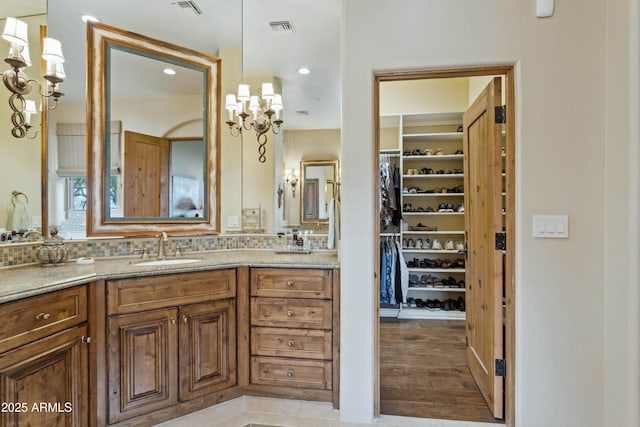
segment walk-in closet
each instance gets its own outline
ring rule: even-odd
[[[432,77],[430,73],[408,79],[390,74],[378,80],[379,215],[378,310],[379,409],[381,414],[502,423],[505,418],[505,305],[505,273],[506,245],[502,247],[507,227],[507,96],[507,75],[470,72]]]

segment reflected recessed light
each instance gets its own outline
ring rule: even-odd
[[[298,70],[298,73],[302,75],[306,75],[310,73],[310,70],[307,68],[303,67]]]
[[[91,22],[99,22],[99,21],[96,17],[89,15],[83,15],[81,18],[84,23]]]
[[[176,73],[175,69],[167,68],[163,70],[164,73],[168,75],[175,75]]]

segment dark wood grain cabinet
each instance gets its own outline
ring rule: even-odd
[[[109,425],[164,409],[235,386],[237,382],[236,362],[236,270],[217,270],[213,271],[119,280],[107,284],[107,313],[111,314],[107,321],[108,416]],[[131,425],[146,425],[144,420]]]
[[[87,322],[87,288],[82,286],[0,305],[0,317],[3,321],[0,332],[0,404],[4,405],[0,411],[0,427],[14,426],[83,427],[89,425],[89,342]]]

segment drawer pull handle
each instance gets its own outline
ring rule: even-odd
[[[287,315],[288,317],[292,317],[296,315],[295,314],[293,311],[289,310],[288,312],[287,310]]]
[[[293,281],[287,281],[287,287],[293,287],[294,284]]]
[[[91,343],[91,337],[84,336],[83,335],[81,339],[82,343],[88,344]]]
[[[290,369],[287,373],[288,378],[289,377],[293,377],[294,376],[294,372],[291,370]]]
[[[288,347],[293,347],[295,343],[293,340],[289,340],[287,343]]]
[[[185,315],[183,315],[182,318],[183,323],[186,323],[184,324],[188,323],[188,317]]]
[[[37,320],[45,320],[49,319],[50,315],[49,313],[39,313],[36,317]]]

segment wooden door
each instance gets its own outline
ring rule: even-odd
[[[108,319],[108,369],[109,423],[113,423],[176,404],[178,400],[177,391],[178,380],[177,363],[177,309],[165,309],[120,316]]]
[[[129,131],[125,131],[125,146],[123,179],[124,195],[124,217],[169,217],[169,139],[161,138]]]
[[[467,246],[466,284],[467,363],[494,417],[503,419],[504,379],[495,375],[496,361],[504,359],[502,308],[503,286],[503,273],[502,252],[495,249],[495,232],[502,232],[502,195],[501,124],[495,124],[495,107],[501,105],[501,78],[495,77],[465,113],[463,118],[464,134],[463,140],[465,189],[464,195],[465,213],[465,234]]]
[[[180,347],[180,397],[182,401],[192,399],[236,385],[236,319],[235,300],[223,300],[213,302],[190,305],[180,308],[180,331],[179,335]]]
[[[4,354],[0,358],[0,403],[13,406],[3,407],[0,413],[0,426],[5,427],[14,426],[81,427],[88,426],[89,377],[88,360],[88,345],[83,342],[82,337],[87,335],[87,326],[79,326],[20,347]]]

